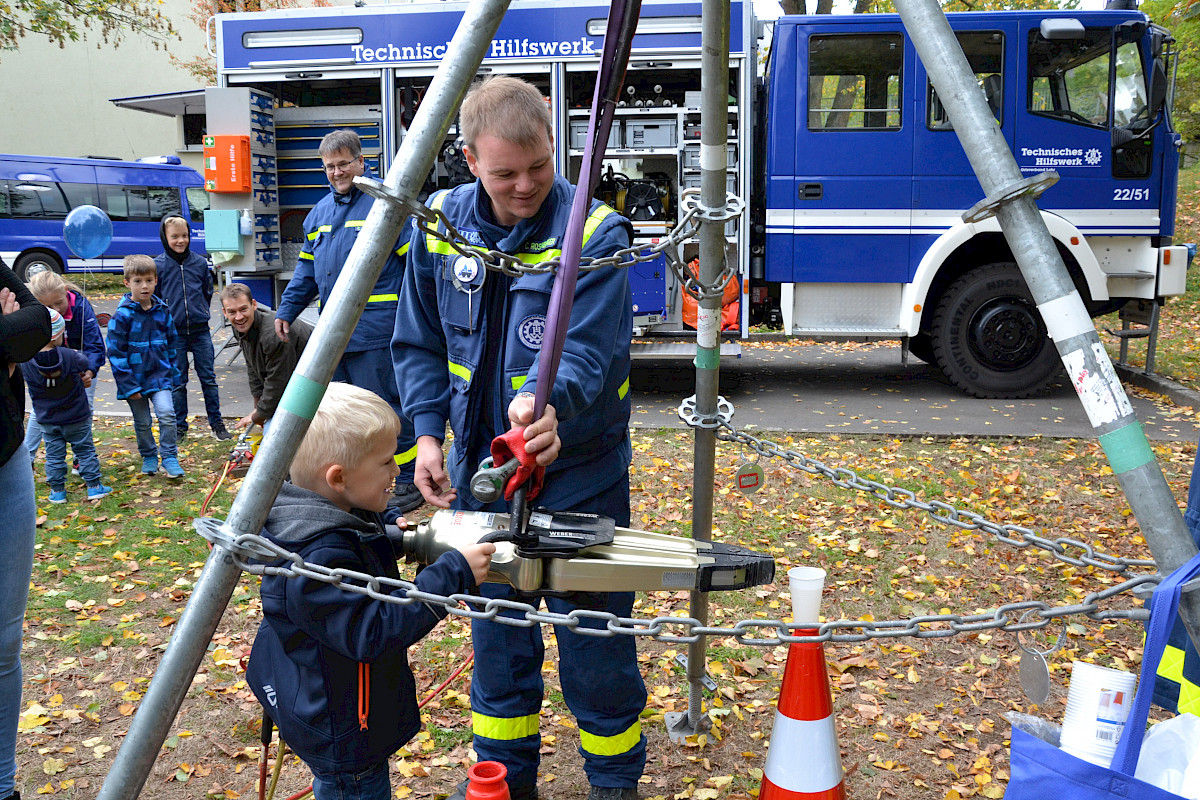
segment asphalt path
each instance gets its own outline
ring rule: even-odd
[[[1017,400],[986,400],[968,397],[948,382],[936,369],[914,358],[902,367],[899,346],[893,343],[817,345],[794,342],[757,342],[743,346],[741,359],[726,360],[721,366],[720,392],[735,408],[733,424],[750,430],[856,434],[1088,437],[1094,435],[1073,389],[1065,385],[1040,398]],[[631,377],[633,428],[683,428],[676,412],[681,401],[694,393],[695,372],[689,360],[636,361]],[[1130,390],[1133,406],[1150,439],[1197,441],[1200,431],[1191,410]],[[243,359],[235,344],[217,353],[216,366],[223,417],[243,417],[252,407]],[[128,406],[116,398],[110,369],[102,369],[96,395],[96,413],[128,416]],[[199,385],[193,371],[189,383],[189,413],[194,416],[192,431],[204,430],[204,407]],[[213,339],[218,349],[229,340],[230,328],[219,326],[219,311],[214,308]]]

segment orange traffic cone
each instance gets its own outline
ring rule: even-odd
[[[758,800],[845,800],[846,796],[822,643],[792,643],[790,647],[760,792]],[[816,635],[817,629],[799,630],[798,635]]]

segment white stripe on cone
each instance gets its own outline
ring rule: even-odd
[[[825,792],[838,786],[843,776],[833,716],[813,721],[791,719],[777,710],[763,775],[776,786],[786,791],[805,794]]]

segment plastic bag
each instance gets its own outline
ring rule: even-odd
[[[1200,800],[1200,717],[1187,712],[1157,723],[1150,727],[1145,735],[1135,776],[1138,779],[1191,800]]]

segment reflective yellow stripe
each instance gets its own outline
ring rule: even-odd
[[[1200,688],[1185,679],[1181,684],[1177,705],[1177,709],[1178,713],[1190,713],[1195,714],[1200,713]]]
[[[1184,650],[1169,645],[1165,647],[1163,655],[1156,671],[1158,675],[1176,683],[1183,684],[1183,668],[1185,656]]]
[[[404,256],[408,251],[410,246],[410,242],[405,242],[402,246],[398,248],[395,252],[396,256]]]
[[[512,377],[510,380],[513,391],[519,391],[526,381],[528,376],[518,376],[516,377]]]
[[[402,465],[414,461],[417,453],[417,448],[415,443],[411,448],[395,455],[395,464]]]
[[[315,261],[315,257],[312,253],[304,252],[303,251],[299,254],[299,258],[306,260]]]
[[[601,223],[606,217],[616,212],[611,207],[602,204],[588,216],[585,222],[583,231],[582,244],[586,245]],[[517,253],[516,257],[524,264],[538,264],[561,257],[561,249],[550,249],[537,253]]]
[[[344,228],[361,228],[365,224],[365,220],[347,220],[344,224]]]
[[[307,235],[307,239],[311,241],[315,240],[322,233],[328,233],[332,230],[330,225],[321,225],[312,232]]]
[[[471,370],[464,366],[448,360],[448,368],[450,373],[459,377],[465,381],[470,382],[472,375]]]
[[[623,754],[629,751],[639,744],[641,737],[640,719],[623,732],[614,736],[599,736],[588,732],[580,728],[580,746],[588,753],[601,756],[614,756]]]
[[[619,399],[624,399],[627,394],[629,390],[629,380],[628,376],[618,389],[618,395]]]
[[[509,741],[534,736],[538,734],[539,720],[538,713],[523,717],[509,718],[492,717],[472,712],[472,730],[475,735],[491,739]]]
[[[430,233],[426,233],[426,247],[428,252],[432,254],[449,255],[455,255],[456,251],[447,243]],[[429,206],[432,210],[441,210],[450,190],[445,190],[435,196]],[[440,232],[440,221],[438,228]]]
[[[398,301],[398,294],[378,294],[369,296],[367,300],[368,303],[377,302],[391,302]]]
[[[537,264],[554,259],[560,258],[562,250],[553,248],[537,253],[517,253],[516,256],[522,263],[529,264]]]

